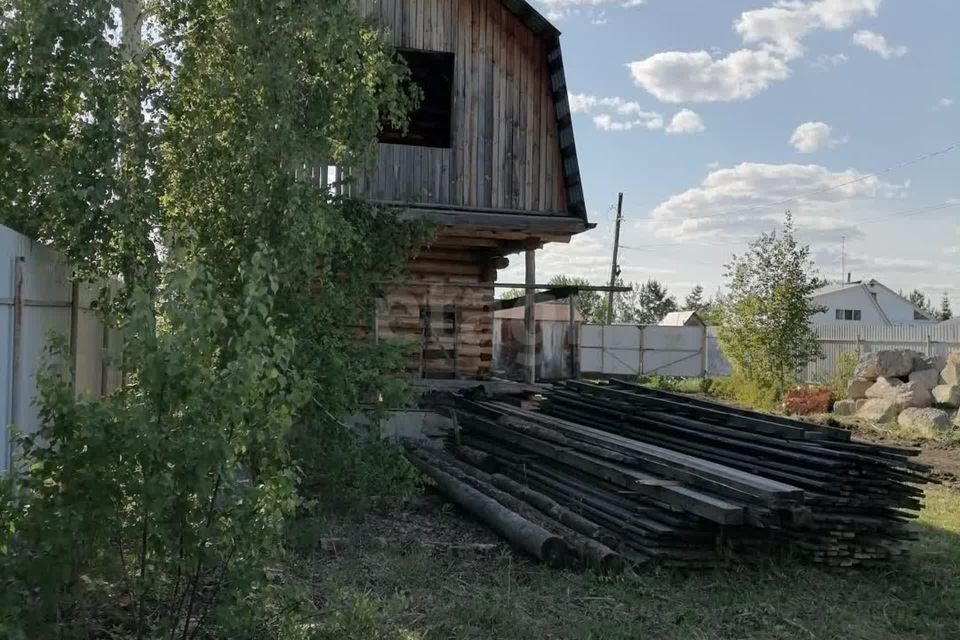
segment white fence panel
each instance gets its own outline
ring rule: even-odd
[[[622,376],[655,374],[688,377],[730,375],[732,368],[719,345],[716,327],[708,327],[612,326],[584,325],[581,330],[581,371],[585,374]],[[811,363],[801,375],[807,382],[827,382],[838,369],[842,354],[848,352],[865,353],[888,349],[911,349],[927,355],[945,355],[960,349],[960,325],[915,325],[911,326],[823,326],[815,328],[825,357]]]
[[[644,326],[642,330],[642,346],[643,356],[641,373],[645,375],[658,374],[668,376],[695,377],[703,375],[704,367],[703,353],[704,343],[704,327],[676,327]]]
[[[0,226],[0,386],[0,474],[10,471],[13,458],[8,430],[10,424],[25,432],[35,431],[39,425],[36,382],[37,374],[44,365],[47,348],[53,333],[65,336],[75,357],[74,379],[78,393],[94,395],[116,388],[119,384],[120,372],[105,365],[104,345],[108,343],[120,346],[119,336],[113,331],[108,336],[90,304],[99,292],[94,285],[80,285],[75,299],[71,268],[55,250],[38,244],[6,227]]]
[[[597,325],[582,325],[581,330],[581,372],[588,375],[635,376],[642,375],[698,376],[703,374],[704,330],[698,327],[673,327],[622,325],[605,326]]]
[[[953,351],[960,350],[960,326],[940,325],[907,325],[905,326],[823,326],[816,329],[824,356],[807,367],[805,374],[807,381],[816,382],[826,382],[838,369],[841,355],[846,352],[867,353],[891,349],[911,349],[930,356],[945,356]]]

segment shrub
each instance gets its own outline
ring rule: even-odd
[[[383,440],[375,430],[359,426],[349,427],[331,418],[311,424],[298,426],[293,432],[291,448],[301,475],[301,494],[313,498],[313,504],[319,511],[352,512],[364,509],[373,498],[402,498],[415,494],[419,489],[420,476],[399,448]]]
[[[202,637],[219,619],[236,617],[248,600],[267,594],[266,567],[280,556],[284,520],[296,509],[295,476],[284,441],[293,421],[292,408],[303,404],[307,387],[288,364],[296,344],[275,331],[271,319],[273,261],[258,253],[248,267],[242,307],[226,305],[206,272],[198,267],[176,269],[167,275],[158,311],[148,297],[135,292],[125,326],[125,362],[130,381],[121,391],[102,399],[75,399],[66,364],[50,364],[40,379],[40,431],[18,437],[26,471],[17,477],[18,493],[6,501],[4,523],[17,533],[0,558],[1,591],[17,595],[0,621],[30,637],[53,637],[94,637],[105,623],[129,627],[129,637]]]
[[[809,387],[798,387],[788,391],[783,404],[785,412],[789,414],[800,415],[809,415],[821,413],[830,413],[835,397],[831,389],[822,387],[817,388]]]
[[[711,387],[711,395],[729,400],[750,408],[763,411],[774,411],[778,406],[778,399],[776,390],[771,387],[764,387],[756,381],[747,378],[735,372],[732,376],[714,378]]]
[[[858,351],[848,351],[840,354],[837,361],[837,368],[829,382],[829,387],[835,398],[844,399],[847,397],[847,390],[850,382],[853,378],[860,359],[860,355]]]

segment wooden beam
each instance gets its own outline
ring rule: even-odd
[[[563,288],[551,289],[544,292],[534,293],[534,304],[566,298],[573,295],[573,289],[568,287]],[[516,298],[496,300],[491,306],[491,310],[495,311],[516,308],[526,303],[528,295]]]
[[[536,295],[534,289],[527,289],[525,303],[525,314],[524,318],[526,349],[526,364],[525,381],[530,384],[536,383],[536,335],[535,312]],[[527,249],[525,255],[526,264],[525,279],[528,286],[536,283],[536,266],[535,259],[536,253],[535,249]]]

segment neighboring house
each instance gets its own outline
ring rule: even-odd
[[[826,286],[813,293],[813,301],[825,309],[814,316],[813,323],[818,326],[833,325],[849,325],[890,326],[927,324],[937,322],[933,315],[917,307],[907,299],[875,280],[849,282]]]
[[[699,327],[706,326],[696,311],[678,311],[669,313],[660,321],[659,326],[682,327]]]
[[[373,170],[337,169],[335,175],[350,176],[338,189],[346,195],[401,207],[406,218],[430,221],[438,225],[437,237],[410,262],[410,276],[388,291],[376,324],[377,335],[407,338],[414,345],[408,362],[411,373],[426,378],[478,378],[491,372],[494,287],[498,270],[507,266],[510,254],[527,253],[527,282],[533,281],[533,252],[548,242],[568,242],[572,236],[591,228],[586,216],[559,39],[559,31],[522,0],[354,0],[364,13],[383,26],[386,35],[406,62],[424,97],[405,133],[386,129],[381,136]],[[328,172],[320,171],[319,181],[326,181]]]

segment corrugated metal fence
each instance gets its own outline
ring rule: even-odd
[[[624,376],[658,374],[668,376],[691,377],[728,375],[732,369],[719,344],[716,327],[675,327],[616,325],[582,325],[579,346],[582,374]],[[846,352],[867,353],[887,349],[911,349],[929,355],[944,355],[960,349],[960,326],[930,325],[910,326],[824,326],[815,328],[824,354],[823,358],[808,365],[803,377],[810,382],[826,382],[836,373],[841,355]]]
[[[952,351],[960,350],[960,326],[938,325],[914,325],[910,326],[823,326],[816,329],[825,358],[812,363],[807,367],[806,376],[807,380],[813,382],[822,382],[827,380],[836,372],[840,356],[847,352],[867,353],[890,349],[911,349],[931,356],[936,355],[946,356]]]
[[[36,375],[44,364],[45,350],[53,334],[64,335],[69,343],[74,362],[73,375],[78,394],[100,394],[116,388],[120,382],[120,371],[108,364],[112,360],[104,354],[116,355],[121,342],[115,331],[106,331],[90,304],[99,294],[99,285],[73,283],[71,268],[55,250],[40,245],[4,226],[0,227],[0,362],[0,474],[7,472],[13,462],[8,430],[9,424],[26,433],[35,430],[39,423],[36,400]]]

